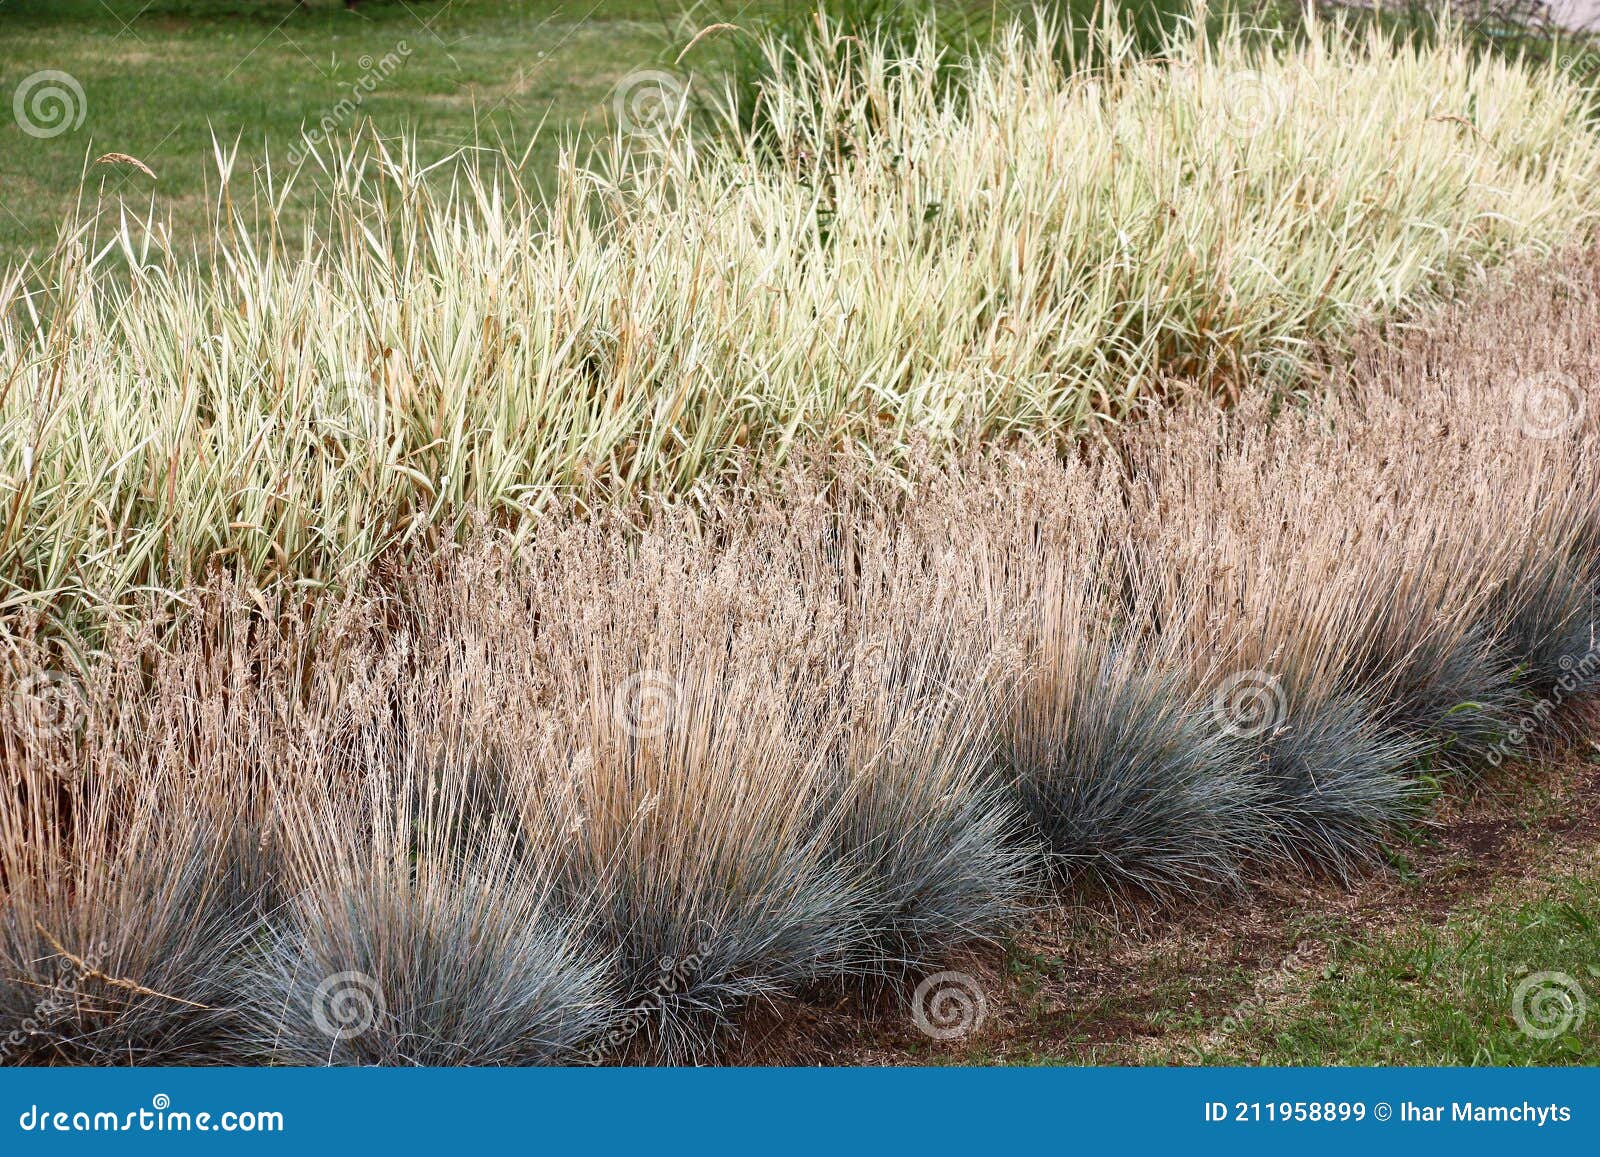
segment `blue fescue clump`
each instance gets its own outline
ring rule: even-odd
[[[1365,700],[1350,694],[1319,695],[1297,694],[1292,684],[1286,688],[1284,717],[1258,736],[1234,740],[1256,790],[1257,819],[1274,855],[1343,872],[1375,858],[1384,842],[1404,821],[1414,817],[1424,797],[1415,773],[1417,761],[1427,746],[1384,723]]]
[[[1177,676],[1146,667],[1131,650],[1113,649],[1024,692],[1015,720],[1005,733],[1000,755],[1002,769],[1057,876],[1149,890],[1198,887],[1234,879],[1241,860],[1265,847],[1256,785],[1243,773],[1235,753]]]

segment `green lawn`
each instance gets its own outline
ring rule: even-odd
[[[1494,897],[1454,909],[1442,925],[1411,925],[1374,936],[1353,928],[1333,932],[1331,957],[1302,1000],[1279,1015],[1252,1018],[1229,1044],[1201,1059],[1219,1064],[1494,1065],[1594,1064],[1600,1057],[1600,889],[1589,868],[1547,879],[1537,898]]]
[[[1004,980],[989,985],[995,1029],[955,1048],[933,1046],[913,1032],[895,1040],[908,1060],[963,1064],[1342,1065],[1551,1065],[1600,1063],[1600,846],[1595,843],[1594,779],[1600,745],[1585,758],[1502,781],[1393,852],[1393,875],[1377,874],[1296,901],[1225,907],[1199,921],[1175,912],[1164,928],[1159,915],[1149,937],[1128,937],[1120,921],[1087,920],[1008,949]]]
[[[427,164],[477,143],[523,152],[536,179],[550,174],[561,142],[610,132],[619,93],[630,74],[663,69],[707,92],[733,55],[728,31],[702,41],[680,65],[675,59],[700,30],[723,21],[753,31],[772,19],[804,20],[817,0],[363,0],[353,13],[339,0],[0,0],[0,266],[49,248],[80,197],[114,215],[122,208],[172,221],[178,248],[202,233],[218,185],[213,140],[239,144],[236,183],[270,155],[275,165],[300,141],[302,129],[330,117],[347,133],[363,121],[387,136],[408,135]],[[830,11],[895,12],[934,7],[946,24],[980,29],[998,14],[1032,8],[1035,0],[826,0]],[[26,132],[16,106],[37,73],[66,73],[71,111],[63,125],[60,105],[44,108],[43,134]],[[1142,27],[1170,19],[1185,0],[1124,0]],[[135,157],[157,175],[154,181],[129,165],[92,165],[96,158],[113,152]],[[1043,0],[1084,22],[1098,0]],[[360,90],[359,110],[339,107]]]
[[[548,166],[564,133],[607,130],[613,89],[632,71],[666,68],[699,27],[718,20],[753,20],[773,4],[636,0],[365,0],[355,13],[333,0],[0,0],[0,263],[49,245],[80,192],[86,163],[109,151],[134,155],[158,174],[154,181],[128,166],[95,166],[86,185],[91,202],[101,188],[111,201],[172,216],[180,236],[204,223],[207,201],[217,184],[211,137],[241,142],[239,171],[289,151],[304,126],[338,114],[337,106],[368,78],[376,78],[358,111],[384,133],[412,133],[426,161],[480,141],[532,148],[534,167]],[[82,124],[45,139],[26,133],[13,111],[18,90],[29,76],[46,69],[68,74],[82,88]]]
[[[1284,930],[1296,950],[1264,970],[1222,960],[1198,960],[1180,946],[1142,959],[1128,983],[1085,1005],[1061,1009],[1046,998],[1073,970],[1053,956],[1013,949],[1006,962],[1015,1022],[1005,1041],[978,1041],[964,1050],[945,1051],[912,1041],[910,1054],[920,1061],[968,1064],[1096,1064],[1533,1066],[1600,1063],[1600,885],[1592,854],[1586,862],[1465,899],[1444,913],[1413,913],[1389,926],[1345,914],[1303,915]]]

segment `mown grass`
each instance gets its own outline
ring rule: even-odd
[[[136,156],[158,175],[154,181],[130,167],[91,170],[86,195],[144,211],[152,202],[181,239],[204,239],[208,198],[217,191],[211,136],[240,141],[242,172],[284,155],[302,131],[347,98],[369,59],[379,60],[405,42],[405,64],[367,96],[360,111],[381,134],[412,138],[424,164],[484,144],[527,154],[529,174],[551,181],[563,142],[603,136],[615,119],[610,99],[619,80],[636,71],[661,68],[718,80],[754,36],[712,37],[678,67],[674,59],[700,28],[730,21],[751,33],[802,27],[810,7],[790,0],[412,0],[369,0],[353,12],[331,0],[0,0],[0,264],[49,248],[80,195],[85,163],[109,151]],[[45,68],[69,73],[83,85],[87,107],[81,128],[45,140],[24,134],[11,115],[11,96],[22,79]],[[882,7],[901,21],[934,10],[953,28],[977,35],[999,13],[1026,7],[1019,0],[931,0]],[[1094,0],[1068,0],[1045,6],[1087,13]],[[1140,12],[1175,11],[1171,0],[1152,0]]]
[[[360,114],[382,135],[413,139],[424,164],[484,145],[526,155],[526,173],[536,182],[552,182],[563,143],[603,136],[616,119],[611,103],[618,81],[639,70],[670,69],[712,92],[730,80],[748,96],[763,70],[758,38],[764,34],[797,40],[814,19],[814,5],[806,0],[628,0],[370,0],[352,13],[336,0],[0,0],[0,265],[49,249],[80,199],[102,203],[112,226],[121,205],[171,221],[181,243],[201,243],[217,185],[211,137],[241,142],[241,173],[286,155],[301,132],[346,99],[364,72],[363,59],[380,60],[404,41],[410,50],[404,65],[364,99]],[[1095,20],[1096,0],[832,0],[828,10],[851,27],[884,29],[908,44],[927,15],[937,16],[953,59],[987,37],[999,21],[1037,6],[1085,31]],[[83,85],[86,107],[81,127],[44,140],[25,134],[10,113],[11,98],[22,79],[40,70],[63,70]],[[1187,10],[1183,0],[1136,0],[1124,13],[1142,50],[1155,51]],[[1592,66],[1594,57],[1580,46],[1555,49],[1541,36],[1512,37],[1497,25],[1481,41],[1507,51],[1560,55],[1564,63]],[[1252,17],[1266,26],[1294,26],[1303,16],[1296,4],[1258,4]],[[1384,23],[1424,38],[1438,30],[1424,9]],[[681,63],[675,58],[699,30],[726,21],[742,30],[710,37]],[[131,166],[87,167],[109,151],[137,157],[157,175],[154,180]],[[291,198],[288,223],[295,232],[307,206]]]
[[[1450,911],[1442,923],[1420,918],[1377,933],[1348,925],[1326,930],[1329,959],[1300,999],[1279,1010],[1250,1019],[1219,1048],[1202,1053],[1203,1063],[1295,1065],[1512,1065],[1595,1064],[1600,1058],[1600,889],[1591,863],[1543,878],[1534,886],[1505,886]],[[1530,1017],[1540,987],[1554,1000],[1565,983],[1555,977],[1567,977],[1584,995],[1563,998],[1586,1006],[1581,1021],[1573,1011],[1564,1030],[1557,1032],[1565,1015],[1552,1003],[1547,1023],[1529,1019],[1535,1029],[1555,1033],[1547,1038],[1522,1031],[1512,1013],[1519,987],[1526,984]]]
[[[669,0],[483,0],[449,4],[436,0],[371,0],[352,13],[336,0],[154,0],[0,0],[0,262],[49,247],[78,198],[86,160],[114,151],[138,157],[158,175],[155,181],[130,168],[91,170],[87,193],[144,210],[153,200],[160,217],[172,216],[177,234],[197,242],[205,235],[207,201],[217,191],[211,139],[240,140],[243,170],[285,155],[301,132],[345,98],[364,70],[362,58],[381,59],[403,41],[411,50],[404,65],[367,98],[361,111],[382,133],[412,137],[426,164],[479,143],[531,150],[532,172],[550,175],[562,140],[604,131],[610,119],[608,97],[618,80],[632,71],[665,66],[702,22],[755,16],[768,4],[713,0],[692,7]],[[21,79],[43,68],[68,72],[83,86],[88,108],[81,128],[41,141],[25,134],[11,116],[11,96]]]
[[[1283,969],[1287,991],[1274,992],[1270,1005],[1250,995],[1263,975],[1238,963],[1197,970],[1194,960],[1177,953],[1150,957],[1140,968],[1136,990],[1066,1012],[1054,1011],[1046,993],[1065,976],[1061,960],[1035,951],[1013,949],[1006,960],[1011,994],[1024,1007],[1017,1042],[998,1052],[990,1044],[955,1053],[928,1046],[925,1059],[941,1063],[1072,1064],[1136,1060],[1143,1064],[1437,1066],[1596,1064],[1600,1059],[1600,892],[1592,862],[1529,882],[1504,883],[1451,908],[1444,918],[1425,910],[1386,926],[1344,917],[1306,920],[1292,937],[1308,963],[1301,970]],[[1546,1020],[1529,1022],[1553,1036],[1531,1035],[1520,1028],[1513,1013],[1519,986],[1528,984],[1525,1008],[1536,1015],[1538,991],[1547,993]],[[1120,1026],[1118,1044],[1103,1043],[1108,1024]],[[1156,1042],[1141,1046],[1128,1043],[1148,1033]],[[1198,1046],[1171,1043],[1192,1040],[1209,1042]]]
[[[562,142],[603,135],[614,119],[609,103],[619,79],[639,70],[673,68],[714,88],[730,75],[746,89],[762,71],[756,35],[773,33],[794,39],[808,26],[814,5],[801,0],[368,0],[354,13],[332,0],[0,0],[0,264],[50,248],[80,195],[105,200],[113,216],[120,201],[172,218],[177,236],[196,243],[205,237],[208,199],[217,191],[210,138],[239,139],[246,170],[285,154],[302,131],[349,95],[367,57],[379,60],[404,40],[412,50],[404,66],[374,91],[360,110],[383,135],[412,137],[427,164],[476,145],[505,143],[528,156],[528,173],[551,181]],[[937,14],[955,56],[967,39],[983,39],[999,19],[1035,6],[1028,0],[833,0],[828,9],[850,24],[886,26],[907,38],[926,14]],[[44,69],[65,71],[82,83],[88,108],[80,129],[42,140],[24,134],[10,114],[10,98],[23,78]],[[1503,21],[1480,20],[1466,29],[1496,51],[1551,58],[1592,77],[1600,60],[1588,45],[1522,33]],[[1139,0],[1124,7],[1140,46],[1154,50],[1186,9],[1183,0]],[[1426,6],[1394,7],[1378,18],[1386,26],[1424,39],[1438,30]],[[1040,0],[1038,6],[1085,29],[1093,20],[1097,0]],[[1252,7],[1261,24],[1294,27],[1304,17],[1300,5],[1264,3]],[[712,37],[678,66],[676,56],[700,28],[731,21],[750,34]],[[136,156],[158,175],[154,181],[131,167],[85,170],[86,163],[109,151]],[[291,205],[297,225],[303,206]]]

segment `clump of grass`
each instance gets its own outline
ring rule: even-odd
[[[1592,337],[1581,328],[1593,290],[1593,260],[1586,257],[1543,270],[1532,288],[1505,287],[1471,308],[1454,310],[1402,341],[1374,341],[1335,386],[1381,379],[1428,382],[1424,391],[1361,389],[1359,420],[1390,434],[1389,468],[1400,486],[1429,488],[1456,514],[1447,534],[1420,526],[1406,560],[1413,573],[1440,575],[1409,585],[1407,597],[1391,600],[1383,631],[1401,637],[1394,625],[1409,622],[1408,645],[1373,654],[1373,668],[1444,673],[1432,696],[1410,695],[1412,725],[1443,715],[1432,727],[1461,766],[1505,756],[1507,732],[1531,716],[1537,729],[1559,737],[1579,719],[1596,674],[1596,585],[1593,500],[1563,480],[1592,478],[1594,404],[1585,380],[1594,356]],[[1445,468],[1429,445],[1403,446],[1398,431],[1419,426],[1456,432]],[[1527,479],[1513,486],[1487,486],[1482,479],[1516,473]],[[1453,620],[1454,643],[1441,642],[1439,624]]]
[[[971,606],[926,582],[899,583],[891,582],[859,610],[866,619],[850,652],[847,680],[838,693],[847,710],[832,776],[840,817],[830,833],[829,855],[857,886],[856,916],[865,934],[852,970],[872,978],[940,965],[957,949],[1005,934],[1020,915],[1019,900],[1030,884],[1034,864],[1015,805],[990,774],[994,756],[994,724],[1009,692],[1008,671],[975,629]],[[882,539],[863,544],[887,571],[903,560]]]
[[[1226,728],[1245,731],[1250,764],[1285,849],[1343,870],[1370,856],[1384,833],[1413,815],[1440,773],[1471,771],[1505,757],[1508,734],[1535,699],[1540,729],[1553,720],[1541,686],[1592,652],[1593,586],[1571,563],[1592,524],[1593,498],[1579,496],[1592,472],[1592,413],[1577,378],[1594,359],[1588,340],[1571,332],[1573,301],[1590,299],[1591,262],[1547,273],[1548,281],[1527,293],[1510,287],[1398,340],[1376,336],[1327,393],[1275,406],[1249,399],[1228,414],[1179,413],[1134,440],[1127,453],[1135,479],[1132,535],[1139,571],[1157,586],[1161,620],[1179,630],[1201,688],[1217,690]],[[1255,715],[1228,713],[1224,688],[1243,687]],[[1583,704],[1585,679],[1569,679],[1568,713]],[[1504,359],[1508,334],[1522,364],[1509,372]]]
[[[993,777],[997,725],[1010,709],[1019,656],[989,629],[987,592],[974,579],[973,558],[954,551],[932,531],[946,518],[963,519],[976,488],[929,489],[919,515],[910,518],[870,471],[845,463],[843,482],[822,490],[805,469],[761,515],[795,542],[797,589],[811,606],[823,590],[836,600],[845,656],[837,695],[846,712],[832,775],[842,810],[830,852],[863,890],[857,909],[866,937],[854,970],[873,979],[936,966],[973,941],[998,938],[1014,925],[1035,873],[1037,852],[1011,794]]]
[[[1173,672],[1152,671],[1136,653],[1114,651],[1076,669],[1052,664],[1040,671],[1040,684],[1024,692],[1023,705],[1009,731],[1004,768],[1048,850],[1052,864],[1064,877],[1160,892],[1233,883],[1244,860],[1267,849],[1273,825],[1263,816],[1261,793],[1241,766],[1239,755],[1220,735]]]
[[[828,799],[821,789],[827,750],[816,746],[818,719],[791,707],[791,698],[805,704],[805,691],[784,677],[761,679],[755,671],[673,667],[676,700],[672,721],[659,739],[631,736],[606,712],[587,720],[595,745],[591,763],[573,768],[581,825],[568,872],[573,886],[603,895],[595,935],[618,947],[626,1007],[645,1007],[651,1015],[637,1042],[672,1060],[702,1059],[746,1005],[796,993],[821,978],[839,973],[863,936],[852,908],[859,894],[846,870],[828,854]],[[681,976],[662,961],[689,962]]]
[[[876,981],[1008,928],[1027,880],[1028,854],[1015,846],[1016,817],[988,781],[989,735],[982,723],[996,663],[925,573],[893,564],[909,561],[890,533],[852,530],[863,568],[841,572],[836,521],[821,504],[806,502],[802,485],[765,509],[738,507],[711,524],[662,514],[635,549],[625,522],[556,527],[451,601],[461,625],[482,631],[484,589],[505,591],[506,606],[529,606],[540,627],[510,613],[489,650],[539,710],[536,735],[551,773],[543,784],[528,783],[526,815],[570,815],[573,828],[562,877],[569,892],[600,897],[591,921],[592,935],[617,953],[624,1005],[644,1013],[614,1054],[702,1059],[746,1006],[840,979]],[[950,627],[928,631],[906,615],[916,605],[953,614]]]
[[[1543,715],[1541,723],[1566,735],[1578,723],[1582,702],[1600,683],[1599,639],[1596,634],[1600,616],[1600,590],[1579,557],[1555,553],[1550,557],[1524,560],[1525,569],[1511,575],[1492,601],[1497,647],[1520,692],[1520,705],[1531,705]]]
[[[505,1065],[569,1063],[583,1058],[615,1016],[612,974],[604,952],[584,940],[579,920],[561,907],[549,858],[559,843],[522,832],[508,800],[498,797],[478,746],[424,727],[379,738],[359,753],[369,771],[335,793],[308,783],[283,785],[298,798],[285,811],[289,901],[271,915],[270,930],[242,956],[237,979],[241,1049],[256,1060],[290,1064]]]
[[[841,724],[840,708],[831,700],[826,649],[813,667],[784,660],[786,648],[815,640],[781,578],[765,591],[749,555],[700,547],[689,529],[673,534],[670,521],[631,550],[626,527],[598,525],[553,531],[499,574],[503,598],[528,606],[540,627],[532,633],[521,616],[510,617],[493,645],[494,663],[540,707],[524,742],[535,743],[547,775],[525,785],[523,809],[532,824],[570,816],[562,883],[570,894],[596,896],[590,934],[616,957],[622,1006],[638,1010],[637,1023],[608,1052],[621,1058],[642,1052],[679,1061],[702,1059],[746,1004],[789,994],[839,970],[861,942],[855,883],[828,851],[840,811],[829,790],[830,762]],[[457,616],[471,630],[480,621],[481,588],[456,594]],[[602,605],[593,601],[596,589],[611,592]]]
[[[130,1065],[205,1063],[234,1055],[226,1047],[232,960],[265,904],[266,851],[254,842],[246,785],[205,761],[227,742],[215,700],[194,711],[176,697],[181,685],[167,680],[152,699],[141,667],[149,652],[130,644],[98,659],[86,684],[36,649],[12,653],[0,689],[6,712],[0,735],[0,961],[0,1055],[8,1063]]]
[[[1306,697],[1284,722],[1245,748],[1249,774],[1262,793],[1256,820],[1264,830],[1270,851],[1259,859],[1285,858],[1345,873],[1372,862],[1382,854],[1387,841],[1405,821],[1416,819],[1427,797],[1415,772],[1428,747],[1391,728],[1369,704],[1354,696]]]
[[[0,922],[0,956],[6,975],[0,986],[0,1014],[5,1016],[4,1061],[17,1064],[128,1065],[209,1063],[225,1055],[229,965],[251,916],[231,903],[222,857],[210,836],[162,817],[158,809],[146,806],[118,846],[107,850],[82,841],[74,844],[79,866],[39,858],[31,865],[36,879],[10,891]],[[15,854],[7,857],[7,876],[21,868]]]
[[[1232,881],[1246,855],[1263,847],[1254,789],[1240,767],[1239,756],[1210,716],[1210,703],[1198,697],[1163,617],[1178,608],[1138,592],[1124,552],[1131,533],[1121,464],[1091,468],[1026,458],[985,479],[995,494],[1013,499],[972,518],[1002,529],[985,548],[994,555],[991,600],[1021,615],[1014,623],[995,622],[997,633],[1009,627],[1021,637],[1022,673],[1011,709],[999,725],[998,772],[1019,801],[1055,875],[1062,880],[1157,891],[1211,886]]]

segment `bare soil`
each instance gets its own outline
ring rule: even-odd
[[[1106,895],[1054,897],[1042,904],[1028,934],[953,965],[980,985],[987,1008],[980,1027],[962,1039],[939,1043],[920,1032],[909,1013],[915,979],[874,992],[851,992],[769,1008],[749,1022],[729,1059],[732,1063],[858,1065],[1040,1063],[1095,1064],[1185,1063],[1201,1056],[1232,1016],[1268,1014],[1321,975],[1326,943],[1311,933],[1338,920],[1375,934],[1406,924],[1441,924],[1456,906],[1489,893],[1537,887],[1541,877],[1589,862],[1600,872],[1600,743],[1588,740],[1538,765],[1509,768],[1445,794],[1413,841],[1388,848],[1384,865],[1350,880],[1277,869],[1259,874],[1237,893],[1153,901]]]

